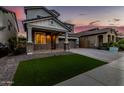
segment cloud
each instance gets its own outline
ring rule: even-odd
[[[110,20],[107,21],[110,22],[118,22],[122,20],[118,18],[114,18]]]
[[[73,23],[73,20],[71,19],[66,20],[65,22],[69,23]]]
[[[114,18],[113,21],[115,22],[119,22],[121,20],[117,18]]]
[[[114,26],[116,24],[110,24],[108,25]]]
[[[111,22],[111,20],[108,20],[108,22]]]
[[[83,16],[88,14],[81,13],[78,15]]]
[[[120,25],[118,23],[122,20],[118,18],[112,18],[114,19],[108,20],[109,25],[111,26],[115,26]]]
[[[96,20],[91,22],[90,21],[89,25],[94,25],[99,22],[100,22],[100,20]]]
[[[16,16],[18,20],[25,20],[26,18],[24,11],[24,7],[20,6],[5,6],[7,7],[3,7],[5,8],[16,13]]]

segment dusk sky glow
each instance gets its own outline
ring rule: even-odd
[[[112,26],[112,27],[114,26],[118,28],[121,32],[123,31],[124,33],[124,7],[122,6],[49,6],[46,8],[50,9],[54,9],[60,13],[61,15],[60,14],[60,19],[65,22],[69,22],[70,23],[75,24],[75,32],[77,32],[85,30],[96,27],[105,27]],[[23,26],[21,25],[21,21],[24,20],[25,20],[24,8],[20,6],[18,7],[19,6],[16,6],[12,7],[4,7],[15,12],[17,16],[18,21],[20,29],[20,31],[23,31]]]

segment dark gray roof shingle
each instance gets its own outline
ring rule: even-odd
[[[82,36],[86,36],[98,34],[107,33],[109,31],[114,31],[116,34],[116,30],[112,28],[107,28],[101,29],[95,28],[97,29],[93,29],[83,32],[81,32],[77,33],[79,37]]]

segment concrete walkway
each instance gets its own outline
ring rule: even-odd
[[[72,52],[80,54],[84,54],[92,57],[104,60],[111,62],[111,63],[102,66],[87,72],[74,77],[58,84],[56,85],[59,86],[106,86],[104,85],[109,86],[119,86],[124,85],[124,53],[118,53],[118,58],[116,58],[116,54],[112,54],[105,52],[107,51],[101,51],[101,50],[99,51],[100,50],[96,51],[93,51],[93,49],[90,50],[86,49],[80,49],[78,50],[71,50]],[[87,52],[83,52],[87,50],[88,50]],[[91,53],[95,53],[95,55],[94,55]],[[101,53],[100,55],[100,51],[102,52]],[[112,57],[115,56],[115,58]],[[117,60],[114,60],[115,59]]]

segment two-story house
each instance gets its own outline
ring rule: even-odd
[[[8,44],[8,40],[9,38],[17,36],[17,32],[19,31],[16,17],[15,13],[6,9],[2,7],[0,7],[0,43],[7,44]]]
[[[68,50],[70,45],[72,48],[72,44],[73,46],[75,45],[70,42],[74,41],[72,42],[76,44],[78,38],[74,37],[72,38],[71,36],[69,39],[69,33],[73,32],[74,25],[62,22],[59,18],[60,14],[56,11],[54,10],[50,10],[45,7],[39,6],[31,6],[29,7],[24,7],[25,12],[26,16],[26,20],[23,21],[24,26],[25,30],[27,33],[27,54],[31,54],[34,52],[32,51],[38,50],[42,51],[47,50],[63,48],[63,49]]]

